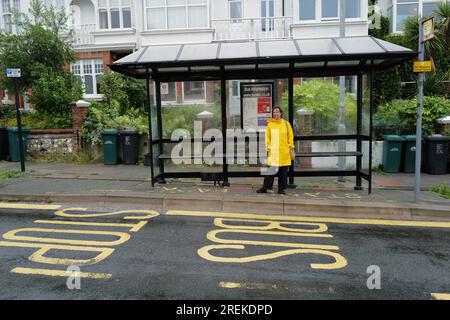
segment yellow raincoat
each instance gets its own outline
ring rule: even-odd
[[[283,166],[291,166],[290,148],[294,148],[293,130],[289,122],[283,119],[277,120],[272,118],[268,118],[267,122],[268,124],[266,130],[266,146],[268,150],[268,166],[274,166],[278,167]]]

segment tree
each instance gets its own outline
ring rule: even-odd
[[[76,87],[80,85],[73,79],[73,75],[67,70],[67,66],[76,59],[72,44],[72,33],[66,30],[67,17],[63,11],[57,13],[53,7],[45,8],[39,0],[32,0],[28,14],[13,12],[13,22],[21,32],[17,34],[8,34],[0,31],[0,71],[0,85],[14,93],[12,83],[5,75],[5,68],[21,68],[22,77],[18,80],[20,92],[31,90],[32,94],[37,96],[31,98],[33,103],[37,104],[39,108],[44,108],[49,112],[61,111],[62,104],[67,105],[76,98],[81,97],[80,90]],[[48,92],[47,88],[52,89],[57,88],[60,93],[64,93],[57,100],[53,99],[45,100]],[[66,39],[61,38],[61,34],[67,35]]]

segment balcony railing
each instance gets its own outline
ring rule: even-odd
[[[74,26],[75,45],[87,45],[94,44],[94,38],[92,33],[95,31],[95,24],[83,24],[85,25],[80,25]]]
[[[291,26],[293,22],[293,17],[270,17],[268,18],[252,18],[238,19],[216,20],[211,20],[212,28],[216,30],[214,40],[218,41],[225,40],[232,40],[247,39],[251,40],[268,39],[284,39],[291,38]]]

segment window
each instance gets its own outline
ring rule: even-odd
[[[170,82],[168,83],[161,83],[161,101],[164,102],[174,102],[177,100],[176,97],[176,83],[174,82]]]
[[[13,24],[13,8],[18,11],[20,11],[20,0],[1,0],[1,6],[3,25],[0,24],[0,28],[3,28],[4,31],[8,33],[15,33],[19,31],[17,27]]]
[[[322,0],[322,18],[325,19],[329,19],[338,18],[339,16],[338,0]]]
[[[316,4],[316,0],[299,0],[299,16],[300,20],[315,20],[316,18],[316,7],[315,9]]]
[[[183,93],[184,95],[184,100],[185,102],[192,101],[202,101],[206,99],[205,94],[205,82],[199,81],[188,81],[183,83],[184,89]]]
[[[345,5],[345,14],[346,18],[360,18],[360,4],[361,0],[346,0]]]
[[[98,6],[99,28],[102,29],[117,29],[130,28],[132,27],[131,16],[131,0],[98,0]]]
[[[402,0],[398,0],[397,9],[397,16],[396,31],[403,31],[404,27],[404,23],[407,18],[410,17],[417,16],[418,14],[418,3],[413,1]]]
[[[83,85],[85,95],[96,95],[100,94],[100,76],[103,72],[104,68],[103,61],[102,59],[83,59],[79,60],[71,65],[71,70],[73,74],[79,78]]]
[[[261,17],[264,18],[273,18],[274,16],[274,0],[261,0]],[[262,19],[262,31],[270,31],[274,30],[274,20],[272,19]]]
[[[147,30],[166,29],[197,28],[208,26],[208,7],[207,0],[146,0],[146,10]]]
[[[239,22],[238,18],[239,19],[242,19],[243,14],[242,13],[242,1],[240,0],[228,0],[229,4],[229,18],[232,19],[236,19],[238,20],[233,20],[233,22]]]
[[[435,11],[440,3],[441,2],[424,2],[423,5],[423,17],[433,16],[434,15],[433,11]]]

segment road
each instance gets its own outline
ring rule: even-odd
[[[450,223],[323,218],[227,214],[183,211],[164,212],[131,210],[126,212],[108,210],[102,213],[98,208],[75,209],[57,205],[27,205],[16,203],[0,203],[0,299],[294,299],[449,299],[450,288]],[[70,264],[80,268],[80,279],[74,277],[73,269],[67,270]]]

